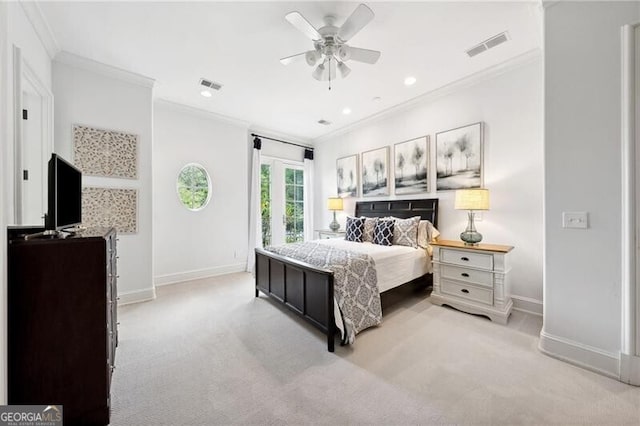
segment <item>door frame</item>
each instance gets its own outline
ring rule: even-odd
[[[621,113],[622,179],[622,228],[622,294],[620,380],[633,385],[640,385],[640,269],[640,204],[640,166],[640,134],[637,130],[640,105],[636,105],[640,87],[640,56],[635,54],[640,47],[640,22],[633,24],[623,26],[621,32],[622,59],[621,63],[622,75],[621,99],[622,103]]]
[[[23,215],[22,206],[23,202],[22,179],[23,152],[22,117],[23,106],[22,102],[23,82],[28,84],[33,88],[40,99],[41,115],[41,136],[43,157],[42,166],[43,173],[41,181],[43,206],[47,206],[47,174],[46,170],[49,154],[53,152],[54,112],[54,100],[53,93],[42,82],[28,62],[23,59],[20,47],[13,45],[13,86],[14,122],[14,224],[18,225],[23,224]]]

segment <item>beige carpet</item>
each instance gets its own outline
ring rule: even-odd
[[[497,325],[485,319],[430,304],[426,293],[414,293],[411,288],[399,288],[384,296],[384,324],[359,334],[353,347],[336,347],[335,355],[327,352],[324,335],[262,296],[254,299],[251,275],[242,273],[159,288],[156,301],[122,307],[119,312],[120,334],[112,392],[112,425],[303,424],[364,424],[487,425],[548,424],[640,425],[640,390],[548,357],[537,351],[537,339],[542,319],[514,311],[508,326]]]

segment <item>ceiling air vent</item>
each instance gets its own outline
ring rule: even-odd
[[[327,126],[332,124],[332,123],[326,120],[322,119],[317,122],[322,125],[327,125]]]
[[[213,82],[213,81],[202,78],[200,80],[200,85],[209,88],[216,90],[216,91],[221,89],[222,87],[223,86],[219,83]]]
[[[467,50],[467,55],[468,53],[469,57],[473,57],[487,50],[487,47],[483,44],[481,44],[471,49]]]
[[[509,40],[508,33],[504,32],[494,36],[487,40],[467,50],[466,52],[469,57],[473,57],[492,48]]]

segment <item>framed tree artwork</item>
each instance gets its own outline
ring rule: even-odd
[[[422,137],[395,144],[394,147],[394,172],[395,194],[409,194],[429,191],[428,183],[429,177],[429,136]]]
[[[363,196],[376,196],[389,195],[388,167],[389,147],[384,147],[375,150],[367,151],[362,153],[362,186]]]
[[[436,169],[437,177],[436,181],[437,191],[476,188],[481,188],[483,183],[483,123],[480,122],[442,132],[436,133]]]
[[[336,160],[337,182],[337,195],[340,197],[358,197],[358,177],[359,173],[358,168],[358,155],[355,154],[347,157],[339,158]]]

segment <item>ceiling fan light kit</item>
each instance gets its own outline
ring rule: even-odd
[[[335,79],[336,73],[342,78],[346,78],[352,70],[344,63],[350,60],[371,64],[375,64],[380,56],[380,51],[358,48],[350,46],[346,43],[374,18],[374,12],[367,6],[360,3],[340,28],[335,26],[336,16],[328,15],[324,17],[325,26],[317,29],[301,14],[297,11],[291,12],[285,16],[286,20],[313,41],[313,50],[283,58],[280,60],[283,65],[287,65],[303,57],[309,66],[315,67],[312,73],[313,78],[320,81],[329,81],[329,90],[331,90],[331,80]]]

